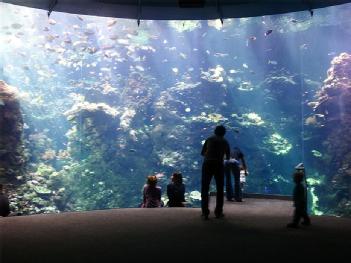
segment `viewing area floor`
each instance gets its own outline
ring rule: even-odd
[[[70,212],[66,213],[0,218],[0,263],[48,262],[191,262],[237,262],[241,261],[277,262],[331,259],[335,262],[339,260],[349,260],[351,256],[351,218],[321,217],[312,217],[312,226],[295,229],[287,229],[286,224],[291,221],[293,209],[291,200],[247,198],[242,203],[234,202],[225,202],[224,211],[225,217],[221,219],[214,218],[213,211],[215,197],[211,197],[211,209],[210,220],[206,221],[201,219],[199,208],[116,209],[86,212]]]

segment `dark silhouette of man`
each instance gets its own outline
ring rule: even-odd
[[[5,217],[9,215],[10,213],[9,201],[7,197],[3,192],[3,186],[4,185],[0,184],[0,216]]]
[[[201,197],[202,216],[207,220],[210,212],[208,207],[209,199],[209,189],[211,180],[214,175],[216,186],[216,192],[217,190],[216,203],[215,214],[216,218],[220,218],[224,216],[223,211],[224,167],[223,160],[225,155],[228,161],[230,157],[230,149],[229,144],[224,137],[226,130],[224,126],[220,125],[215,128],[214,135],[206,139],[202,149],[201,154],[204,158],[202,169]]]
[[[247,175],[247,169],[245,160],[244,155],[241,150],[237,147],[234,147],[231,152],[230,155],[230,159],[224,161],[224,168],[226,180],[226,196],[228,201],[233,201],[233,196],[237,202],[242,202],[242,191],[240,183],[240,166],[242,166],[245,172],[245,175]],[[233,192],[233,188],[231,180],[231,174],[233,174],[234,178],[234,194]]]

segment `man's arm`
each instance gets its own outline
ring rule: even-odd
[[[201,155],[204,156],[205,156],[205,154],[207,150],[207,140],[206,140],[202,148]]]
[[[228,142],[226,140],[226,149],[225,150],[226,160],[229,160],[230,158],[230,147]]]
[[[243,167],[243,168],[245,172],[245,176],[247,176],[247,168],[244,156],[243,154],[241,159]]]

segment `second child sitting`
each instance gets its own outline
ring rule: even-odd
[[[173,173],[173,174],[171,178],[171,183],[167,185],[167,195],[169,199],[168,206],[171,207],[184,207],[185,197],[184,199],[185,191],[185,186],[183,183],[182,174],[178,172]]]

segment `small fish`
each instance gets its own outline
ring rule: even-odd
[[[310,102],[306,104],[310,107],[313,107],[314,108],[318,106],[320,104],[317,102]]]
[[[134,67],[136,68],[135,69],[139,70],[140,71],[145,71],[145,70],[142,66],[138,65]]]
[[[72,44],[72,40],[70,38],[66,38],[62,41],[67,44]]]
[[[186,54],[185,54],[181,52],[180,54],[179,52],[179,56],[184,59],[188,58],[187,57]]]
[[[269,60],[268,63],[268,64],[277,65],[278,63],[278,62],[273,60]]]
[[[191,111],[191,107],[190,109],[189,107],[185,109],[185,112],[190,112]]]
[[[267,30],[264,35],[266,36],[270,35],[273,31],[274,30]]]
[[[134,149],[130,149],[129,152],[133,152],[133,153],[137,151]]]
[[[325,115],[323,114],[315,114],[316,117],[321,118],[325,118]]]
[[[22,28],[23,25],[22,25],[18,23],[15,23],[10,26],[14,29],[18,29]]]
[[[213,55],[216,57],[225,57],[229,55],[230,54],[224,53],[220,53],[218,52]]]
[[[250,35],[249,40],[255,41],[257,38],[255,36],[251,36]]]
[[[48,35],[47,34],[46,39],[48,42],[51,42],[56,38],[52,35]]]
[[[48,22],[50,25],[55,25],[58,23],[53,19],[49,19]]]
[[[117,20],[116,19],[112,19],[107,22],[107,26],[110,27],[114,26],[117,22]]]
[[[117,40],[118,38],[118,36],[116,35],[112,35],[108,37],[112,40]]]
[[[312,150],[311,153],[312,151],[313,156],[317,157],[319,157],[317,158],[322,157],[322,153],[316,150]]]
[[[77,18],[81,21],[85,20],[81,17],[82,16],[77,15]]]
[[[243,66],[243,67],[247,69],[249,68],[247,64],[245,63],[241,65]]]
[[[292,19],[291,22],[294,23],[298,23],[299,21],[295,19]]]
[[[178,73],[179,72],[178,68],[172,68],[172,70],[174,73]]]
[[[306,44],[302,44],[301,46],[300,44],[300,49],[303,50],[307,49],[308,47],[308,45]]]
[[[88,36],[90,35],[94,35],[95,33],[95,31],[91,29],[88,29],[84,31],[84,34]]]

